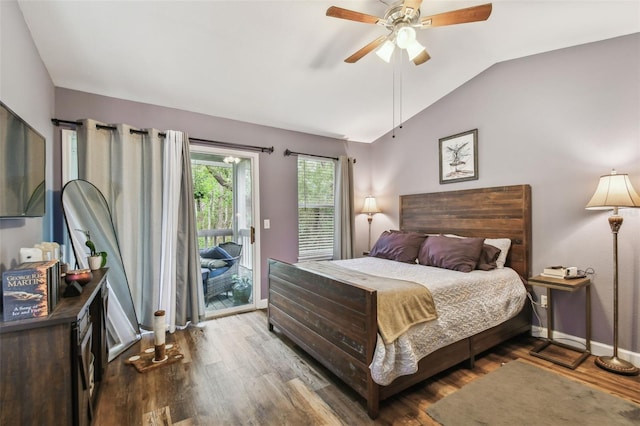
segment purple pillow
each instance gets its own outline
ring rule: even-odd
[[[488,244],[484,244],[477,264],[475,269],[487,271],[492,270],[497,268],[497,264],[496,262],[501,252],[499,248]]]
[[[484,238],[452,238],[440,235],[441,236],[429,236],[422,245],[419,251],[418,260],[421,265],[432,266],[464,272],[469,272],[475,269],[481,254]]]
[[[422,234],[410,232],[394,232],[384,231],[376,242],[370,252],[370,256],[402,262],[409,263],[415,263],[421,245],[424,241],[426,237]]]

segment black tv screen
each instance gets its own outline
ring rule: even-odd
[[[45,215],[45,189],[46,147],[45,138],[7,107],[4,103],[0,102],[0,217],[36,217]]]

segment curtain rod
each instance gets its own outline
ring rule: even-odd
[[[337,157],[326,156],[320,155],[311,154],[296,152],[292,151],[288,149],[287,148],[284,152],[284,156],[296,156],[301,155],[305,156],[323,158],[330,159],[338,161],[340,159]],[[354,159],[353,157],[353,161],[354,165],[357,162],[355,157]]]
[[[287,148],[284,152],[284,156],[296,156],[300,155],[314,157],[330,159],[336,160],[337,162],[338,158],[337,157],[333,157],[320,155],[301,153],[299,152],[295,152],[288,149]]]
[[[223,147],[232,148],[238,148],[244,150],[257,151],[262,152],[266,152],[270,154],[274,152],[274,146],[266,147],[251,145],[232,143],[231,142],[217,141],[204,139],[189,137],[189,140],[192,141],[214,145]]]
[[[198,142],[218,146],[253,151],[266,152],[270,154],[274,152],[274,147],[264,147],[252,145],[248,145],[204,139],[199,138],[189,137],[190,141]],[[51,120],[55,126],[59,126],[62,124],[66,124],[74,126],[81,126],[84,124],[80,121],[76,121],[64,120],[53,118]],[[96,124],[96,128],[108,130],[116,130],[116,126],[102,125]],[[148,134],[148,132],[144,130],[140,130],[130,129],[130,133],[137,134]],[[159,133],[159,137],[165,137],[166,133]]]

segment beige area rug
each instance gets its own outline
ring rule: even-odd
[[[471,425],[546,425],[598,425],[640,425],[640,405],[627,401],[526,363],[516,360],[509,363],[467,385],[430,406],[426,411],[433,419],[446,426]]]

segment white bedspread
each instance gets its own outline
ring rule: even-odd
[[[440,348],[495,326],[513,317],[521,310],[526,299],[526,291],[517,273],[509,268],[498,269],[491,271],[474,271],[466,273],[415,264],[409,264],[370,257],[335,261],[337,265],[369,274],[411,281],[424,285],[429,288],[433,296],[438,314],[438,319],[414,326],[405,334],[389,345],[385,345],[379,335],[373,361],[370,367],[373,380],[380,385],[388,385],[398,376],[416,373],[419,359]]]

